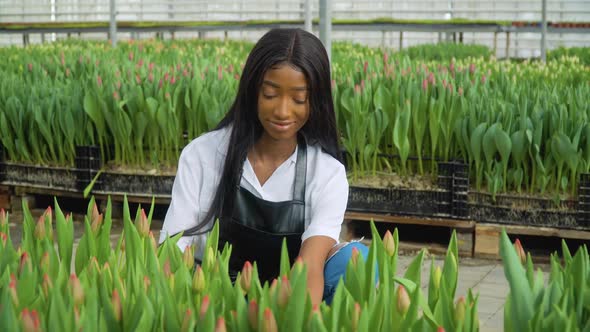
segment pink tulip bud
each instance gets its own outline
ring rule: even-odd
[[[277,291],[278,281],[275,277],[271,283],[269,290],[269,294],[271,298],[275,298],[276,293]]]
[[[46,251],[45,251],[42,256],[40,260],[40,267],[41,271],[47,272],[49,271],[50,263],[50,257],[48,252]]]
[[[225,320],[223,317],[219,317],[216,323],[216,324],[214,332],[226,332],[227,330],[225,322]]]
[[[170,74],[167,72],[164,74],[164,81],[167,82],[169,81]]]
[[[150,83],[153,83],[154,80],[154,76],[152,72],[151,71],[148,75],[148,79]]]
[[[111,302],[112,307],[115,318],[116,321],[120,322],[122,318],[122,306],[120,297],[118,292],[115,288],[112,293],[112,297]]]
[[[369,62],[365,61],[363,67],[363,73],[365,73],[366,75],[368,68],[368,63]]]
[[[32,265],[31,260],[29,255],[26,251],[21,254],[20,259],[18,273],[19,271],[19,275],[23,273],[25,268],[29,271],[27,272],[32,272]]]
[[[119,101],[120,99],[119,93],[116,91],[114,91],[113,94],[113,98],[115,101]]]
[[[472,74],[475,72],[476,67],[474,63],[471,63],[469,67],[469,71],[471,75]]]
[[[292,291],[290,284],[290,282],[287,276],[283,275],[281,278],[281,282],[280,287],[278,291],[278,298],[277,300],[279,307],[284,308],[287,304],[290,298]]]
[[[21,313],[21,318],[23,329],[23,331],[29,332],[33,332],[40,331],[40,321],[36,310],[31,310],[30,312],[28,308],[25,308]]]
[[[223,75],[222,66],[220,65],[218,66],[218,70],[217,77],[218,75],[218,80],[222,80],[223,79]]]
[[[2,243],[2,247],[3,249],[6,245],[7,239],[7,235],[4,233],[0,232],[0,242]]]
[[[152,231],[150,231],[149,234],[150,242],[155,253],[156,251],[157,253],[157,247],[158,249],[157,243],[155,239],[154,235]]]
[[[437,332],[445,332],[445,329],[441,326],[440,325],[437,329]]]
[[[153,71],[155,64],[152,62],[150,62],[148,66],[148,69],[150,72]]]
[[[13,275],[15,274],[11,274],[10,279],[9,286],[9,290],[12,302],[15,307],[18,307],[19,305],[19,300],[17,292],[17,281],[15,276]]]
[[[360,254],[358,249],[355,247],[352,248],[351,259],[353,266],[356,266],[358,263],[358,258]]]
[[[235,74],[234,77],[235,80],[239,81],[240,79],[240,75],[239,74]]]
[[[248,261],[246,261],[243,267],[240,277],[240,286],[246,293],[249,292],[251,285],[252,276],[253,270],[252,264]]]
[[[403,285],[399,285],[397,293],[397,309],[400,314],[403,315],[408,311],[410,304],[410,298],[404,286]]]
[[[139,59],[138,63],[138,67],[142,67],[144,63],[144,60],[143,59]]]
[[[200,319],[203,320],[208,310],[210,303],[209,295],[205,295],[202,300],[200,308],[199,315]]]
[[[424,79],[422,83],[422,89],[423,91],[427,91],[428,89],[428,80],[426,79]]]
[[[459,96],[463,96],[464,91],[463,88],[464,87],[459,87],[458,90],[458,94]]]
[[[457,302],[455,306],[455,321],[457,325],[461,325],[465,318],[466,306],[465,299],[462,295],[457,301]]]
[[[194,250],[192,246],[191,245],[187,245],[183,253],[183,262],[187,268],[187,269],[191,270],[193,268],[194,264]]]
[[[431,72],[430,71],[428,78],[428,83],[432,85],[436,84],[435,83],[435,78],[433,73]]]
[[[525,264],[526,262],[526,256],[527,256],[519,239],[516,239],[514,245],[514,247],[519,258],[522,264]]]
[[[481,83],[484,84],[486,83],[486,76],[484,75],[482,75],[481,79]]]
[[[173,85],[176,83],[176,79],[174,75],[172,75],[170,80],[170,84]]]
[[[455,63],[453,61],[450,63],[449,70],[452,72],[456,71],[455,70]]]
[[[170,264],[170,260],[168,259],[164,262],[163,269],[164,275],[167,279],[168,278],[172,277],[173,274],[171,270]]]
[[[182,74],[183,77],[187,77],[188,75],[188,70],[187,69],[183,69]]]
[[[27,65],[29,72],[32,72],[33,68],[33,64],[32,63],[28,63]]]
[[[133,61],[134,55],[135,54],[131,51],[130,50],[128,57],[129,60],[132,61]]]
[[[76,275],[77,274],[71,274],[70,279],[70,287],[74,301],[74,304],[77,306],[82,305],[84,302],[84,291],[80,282],[80,281]]]
[[[172,97],[171,96],[169,92],[166,92],[165,95],[165,99],[168,100]]]
[[[357,331],[358,327],[358,323],[360,319],[361,313],[361,308],[359,303],[357,302],[355,302],[352,314],[351,321],[352,325],[352,329],[353,331]]]
[[[145,289],[146,293],[151,285],[151,281],[149,277],[148,276],[144,276],[143,280],[144,286],[144,291]]]
[[[298,256],[295,261],[292,267],[292,271],[299,273],[303,272],[304,264],[302,257],[300,256]]]
[[[97,83],[98,87],[102,87],[103,81],[102,83],[102,79],[100,75],[97,75]]]
[[[150,229],[149,221],[147,217],[144,209],[142,207],[140,215],[140,218],[137,224],[137,228],[139,235],[143,237],[147,237],[149,235]]]
[[[390,231],[388,230],[387,230],[383,238],[383,242],[386,253],[391,257],[395,254],[395,250],[396,250],[395,246],[395,242],[393,237]]]
[[[102,224],[103,220],[103,215],[99,213],[97,204],[95,202],[92,208],[91,219],[91,229],[95,235],[97,231],[98,231]],[[116,90],[113,95],[114,98],[115,96]],[[118,98],[118,94],[117,92],[117,96]],[[116,98],[115,98],[115,99],[119,100]]]
[[[355,94],[360,94],[361,92],[361,87],[357,84],[355,84],[354,89]]]
[[[65,72],[65,76],[68,77],[71,75],[71,72],[69,68],[66,68]]]
[[[249,304],[248,311],[248,318],[250,326],[253,330],[258,330],[258,314],[259,308],[257,303],[255,300],[251,300]]]
[[[442,83],[443,88],[447,88],[447,83],[445,79],[444,80],[443,78]]]
[[[333,78],[331,81],[331,87],[333,90],[336,86],[336,82]]]
[[[262,332],[274,332],[278,331],[277,323],[275,318],[270,308],[266,308],[264,311],[263,315],[263,319],[261,329]]]
[[[49,291],[53,288],[53,284],[48,274],[44,274],[43,276],[42,287],[44,293],[46,297],[49,295]]]
[[[8,215],[6,211],[2,208],[0,208],[0,229],[8,225]]]
[[[142,81],[140,76],[141,75],[137,74],[136,73],[135,78],[137,84],[141,84]]]
[[[386,51],[383,55],[383,61],[386,65],[388,63],[389,57],[389,55]]]
[[[183,332],[188,332],[190,328],[190,324],[192,319],[192,313],[191,309],[187,309],[185,312],[184,318],[182,323],[181,330]]]
[[[37,240],[41,240],[45,238],[46,235],[45,218],[43,214],[42,216],[40,216],[36,224],[35,230],[34,231],[34,235]]]
[[[159,81],[158,88],[161,89],[163,85],[163,79],[160,79]]]

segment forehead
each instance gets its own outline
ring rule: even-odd
[[[263,85],[277,85],[282,88],[307,88],[307,81],[304,73],[298,68],[288,64],[281,64],[272,67],[267,70],[264,75],[263,81]]]

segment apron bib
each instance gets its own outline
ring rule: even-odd
[[[268,281],[279,276],[281,250],[283,241],[285,237],[291,264],[298,255],[301,245],[301,239],[305,226],[305,189],[307,158],[306,143],[300,141],[298,147],[293,194],[293,201],[270,202],[259,198],[241,186],[236,190],[233,213],[231,217],[221,218],[219,233],[219,250],[223,249],[226,242],[232,245],[232,252],[229,263],[229,270],[230,276],[234,281],[246,261],[256,262],[261,282]]]

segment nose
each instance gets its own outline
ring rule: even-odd
[[[274,110],[274,114],[277,119],[286,119],[289,117],[290,111],[290,107],[289,98],[282,97],[284,98],[280,98]]]

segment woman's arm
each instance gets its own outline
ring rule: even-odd
[[[302,244],[299,255],[307,267],[308,275],[308,289],[311,297],[312,305],[319,305],[322,301],[324,286],[324,266],[329,253],[336,242],[335,240],[327,236],[312,236],[305,240]]]

